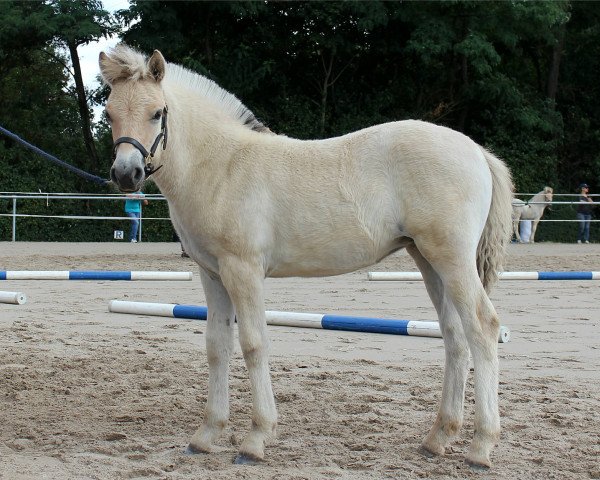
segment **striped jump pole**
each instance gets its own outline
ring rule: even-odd
[[[594,271],[541,271],[539,272],[499,272],[499,280],[600,280],[600,272]],[[368,279],[372,281],[422,281],[422,276],[420,272],[368,272]]]
[[[187,281],[192,280],[192,272],[171,272],[149,271],[95,271],[75,270],[73,271],[0,271],[0,280],[132,280],[144,281],[155,280],[183,280]]]
[[[294,312],[266,311],[267,325],[348,331],[442,338],[438,322],[428,321],[418,321],[348,316]],[[109,311],[116,313],[147,315],[202,320],[207,320],[207,307],[203,306],[141,302],[112,300],[109,304]],[[507,327],[501,326],[498,342],[503,343],[510,341],[510,331]]]
[[[26,303],[27,298],[25,294],[20,292],[14,292],[0,291],[0,303],[20,305]]]

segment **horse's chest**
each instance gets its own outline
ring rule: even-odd
[[[178,217],[172,215],[173,223],[176,229],[181,242],[186,252],[200,267],[209,272],[218,273],[218,263],[217,256],[207,246],[205,239],[203,239],[202,235],[187,226],[182,222],[180,222]]]
[[[218,263],[216,258],[200,249],[193,248],[191,253],[191,257],[199,264],[199,266],[206,270],[214,273],[218,273]]]
[[[218,262],[217,257],[206,248],[200,238],[188,232],[182,232],[181,239],[184,247],[186,251],[195,262],[199,264],[199,266],[206,270],[214,273],[218,273]]]

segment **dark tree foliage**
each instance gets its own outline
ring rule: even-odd
[[[533,191],[547,183],[571,190],[579,180],[562,178],[559,165],[570,162],[562,148],[567,126],[563,124],[561,71],[566,69],[565,52],[570,53],[570,20],[578,9],[597,10],[596,5],[556,2],[179,2],[144,1],[134,3],[124,18],[140,20],[124,35],[124,39],[144,51],[160,48],[167,58],[210,77],[239,96],[275,130],[303,138],[333,136],[376,123],[407,118],[419,118],[459,129],[504,157],[513,169],[518,190]],[[587,181],[594,181],[585,170],[570,175],[586,175]]]
[[[27,107],[40,109],[38,116],[31,120],[44,122],[45,118],[60,120],[60,114],[69,109],[69,115],[73,115],[79,126],[78,134],[83,142],[86,155],[78,159],[81,167],[97,169],[102,167],[96,151],[89,111],[90,103],[82,78],[77,47],[115,32],[114,22],[98,0],[62,0],[38,1],[9,1],[0,3],[0,74],[1,79],[10,82],[5,87],[13,88],[26,99],[31,89],[47,90],[47,98],[33,96],[27,100]],[[23,112],[9,108],[2,108],[2,114],[7,116],[7,122],[18,122]],[[35,124],[24,123],[14,132],[24,134],[38,128]],[[38,73],[34,77],[24,75],[30,67]],[[66,128],[65,122],[56,124],[57,130]],[[11,99],[3,95],[3,102],[10,103]],[[49,78],[53,71],[60,79]],[[52,102],[60,102],[60,109]],[[72,111],[73,106],[77,106],[77,111]],[[42,130],[41,134],[50,131]]]
[[[127,10],[119,12],[124,41],[146,53],[159,48],[168,61],[181,64],[211,78],[237,96],[274,131],[299,138],[320,138],[338,135],[382,122],[418,118],[460,130],[505,159],[513,171],[517,191],[534,193],[548,183],[558,192],[573,192],[581,180],[591,184],[594,191],[600,190],[600,86],[596,78],[600,60],[600,3],[563,0],[549,2],[499,1],[390,2],[386,1],[203,1],[133,1]],[[57,59],[56,42],[83,41],[105,32],[82,20],[81,27],[57,35],[56,24],[74,28],[73,18],[103,18],[100,2],[53,1],[0,2],[0,84],[3,106],[0,122],[34,134],[32,139],[59,156],[78,162],[85,154],[76,126],[81,121],[82,109],[66,85],[66,75]],[[107,168],[110,134],[102,123],[95,129],[101,158],[99,168]],[[80,189],[89,191],[88,186],[60,175],[55,190]],[[24,176],[36,178],[36,168],[50,168],[21,151],[28,159]],[[552,224],[545,224],[538,239],[567,237]],[[9,162],[14,165],[17,157],[13,146],[0,140],[0,154],[10,148]],[[13,190],[15,183],[0,172],[0,190]],[[555,217],[573,218],[573,210],[569,207],[546,214]],[[93,101],[103,103],[107,90],[95,93]],[[23,180],[23,186],[36,184]]]

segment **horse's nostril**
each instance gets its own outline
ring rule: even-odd
[[[136,167],[135,169],[133,178],[135,183],[138,183],[142,181],[144,177],[144,170],[140,167]]]

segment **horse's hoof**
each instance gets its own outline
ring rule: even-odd
[[[239,465],[255,465],[260,464],[261,460],[251,456],[244,454],[238,454],[235,458],[233,463]]]
[[[418,447],[418,452],[424,456],[428,458],[433,458],[441,455],[440,453],[432,451],[423,445],[420,445],[419,449]]]
[[[486,472],[490,470],[491,464],[489,463],[483,463],[467,459],[466,458],[465,461],[473,471],[480,472]]]
[[[194,447],[193,447],[190,443],[184,451],[184,454],[187,455],[199,455],[197,454],[207,453]]]

